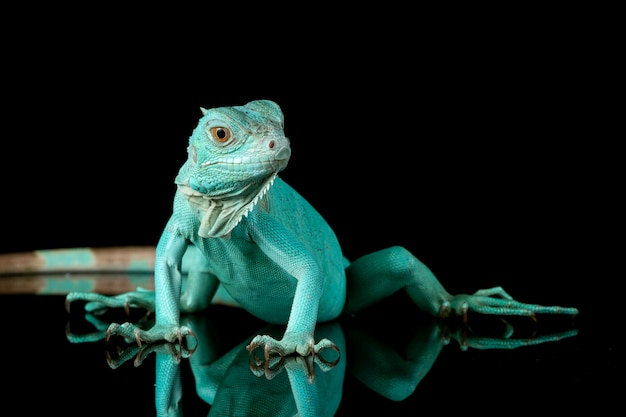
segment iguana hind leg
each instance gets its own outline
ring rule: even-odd
[[[72,292],[67,295],[65,301],[66,308],[69,312],[71,303],[75,301],[86,301],[85,308],[85,312],[97,314],[103,312],[108,309],[115,308],[124,308],[129,315],[129,308],[140,308],[144,309],[148,312],[154,312],[154,291],[142,289],[136,291],[128,292],[116,295],[109,296],[91,292]]]
[[[448,293],[429,268],[403,247],[394,246],[356,259],[346,269],[348,291],[345,312],[349,314],[355,313],[403,289],[418,307],[434,316],[445,317],[454,314],[465,317],[469,311],[483,314],[528,316],[533,317],[537,314],[555,314],[574,315],[578,314],[578,309],[555,306],[546,306],[522,303],[515,300],[500,287],[479,290],[472,295],[464,294],[453,295]]]
[[[198,256],[198,252],[193,248],[186,252],[183,262],[183,268],[186,274],[182,291],[179,298],[178,305],[181,313],[194,313],[202,310],[210,304],[219,284],[218,280],[209,270],[209,266],[204,256]],[[135,291],[127,292],[115,295],[107,295],[91,292],[71,292],[66,297],[66,308],[69,312],[71,303],[75,301],[82,301],[86,302],[84,309],[88,315],[92,314],[100,315],[111,309],[123,308],[129,318],[131,309],[142,309],[149,314],[156,312],[156,291],[139,288]],[[187,336],[195,337],[194,331],[184,326],[153,325],[146,327],[144,323],[126,322],[121,324],[117,323],[110,323],[105,333],[101,332],[107,340],[113,334],[123,337],[128,342],[135,340],[140,347],[143,342],[149,343],[163,339],[169,341],[180,341]],[[224,296],[224,291],[220,291],[220,302],[229,302],[229,298]],[[75,341],[86,340],[70,334],[68,338]]]

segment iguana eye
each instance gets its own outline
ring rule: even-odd
[[[229,140],[231,136],[231,133],[229,129],[224,127],[213,127],[209,129],[209,131],[213,139],[218,142],[223,143]]]

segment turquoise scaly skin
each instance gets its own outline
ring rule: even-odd
[[[518,303],[500,287],[479,290],[473,294],[450,295],[427,267],[403,247],[394,246],[366,255],[351,262],[344,257],[334,232],[319,213],[277,174],[287,167],[291,151],[283,130],[283,113],[275,102],[257,99],[242,106],[202,109],[203,115],[189,139],[188,158],[176,177],[177,191],[174,199],[173,212],[156,247],[154,291],[138,291],[110,297],[90,292],[71,292],[66,301],[85,300],[91,310],[104,307],[137,306],[156,310],[155,326],[142,330],[130,322],[110,325],[108,333],[122,336],[139,344],[165,340],[173,342],[195,334],[192,329],[180,323],[180,313],[204,310],[217,294],[269,323],[287,325],[281,339],[262,334],[253,337],[247,346],[248,351],[263,348],[267,359],[273,354],[286,355],[294,353],[305,356],[336,347],[329,339],[313,340],[316,323],[332,320],[343,314],[355,313],[403,288],[419,308],[434,316],[445,317],[455,315],[466,317],[468,312],[498,315],[533,316],[537,314],[577,315],[577,308]],[[182,258],[192,259],[184,288],[182,284]],[[189,256],[191,250],[200,255]]]

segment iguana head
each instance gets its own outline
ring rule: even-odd
[[[227,234],[267,191],[278,173],[286,167],[291,153],[288,139],[285,137],[283,129],[284,118],[280,107],[271,100],[254,100],[242,106],[201,109],[203,114],[197,126],[190,136],[188,150],[188,159],[176,178],[176,182],[184,193],[202,210],[206,210],[203,220],[203,234],[210,236]]]

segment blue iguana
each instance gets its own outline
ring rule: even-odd
[[[202,109],[202,117],[189,138],[187,159],[175,179],[177,188],[172,212],[154,252],[154,290],[131,291],[109,296],[92,291],[72,291],[65,297],[68,303],[79,300],[87,301],[86,309],[131,306],[155,310],[155,325],[148,329],[140,329],[132,323],[112,323],[108,331],[141,344],[164,340],[171,342],[195,335],[191,328],[180,324],[180,313],[202,310],[219,297],[243,308],[255,316],[270,323],[286,325],[282,339],[258,334],[247,345],[248,351],[263,347],[265,355],[314,354],[334,344],[326,338],[316,342],[313,335],[317,323],[333,320],[342,314],[355,313],[403,289],[419,308],[434,316],[467,316],[468,312],[498,315],[533,316],[537,314],[577,315],[578,309],[571,307],[545,306],[518,302],[500,287],[479,290],[473,294],[450,294],[426,265],[402,246],[389,247],[351,261],[345,257],[335,234],[327,222],[301,195],[277,175],[287,166],[291,154],[290,143],[283,130],[283,113],[275,101],[255,100],[241,106]],[[81,256],[92,259],[88,253],[78,256],[62,252],[60,257],[82,263]],[[34,269],[56,264],[53,253],[47,253],[44,262]],[[139,264],[139,269],[153,267]],[[116,258],[110,254],[102,259]]]

